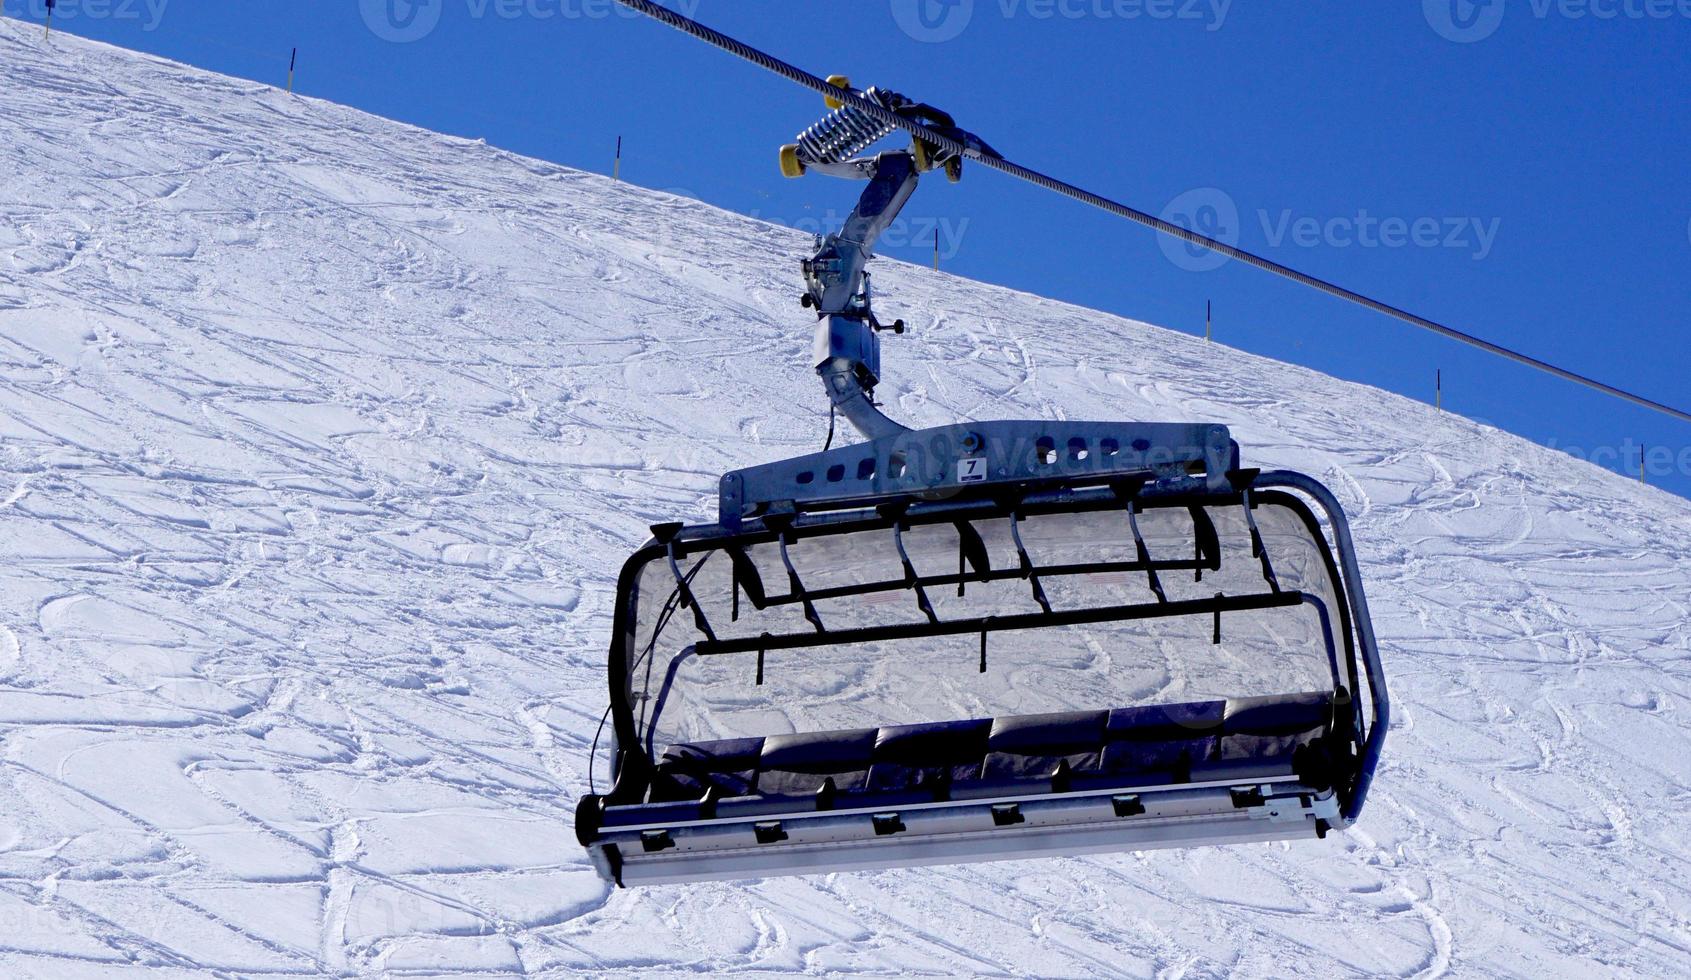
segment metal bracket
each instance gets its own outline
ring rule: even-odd
[[[1297,822],[1312,818],[1330,823],[1337,822],[1340,812],[1338,800],[1334,794],[1315,795],[1305,792],[1277,795],[1272,795],[1272,786],[1265,785],[1237,788],[1233,792],[1234,806],[1252,819],[1269,821],[1276,823]]]
[[[763,514],[862,508],[903,500],[940,500],[971,495],[994,495],[1051,486],[1078,487],[1102,485],[1134,476],[1146,480],[1148,488],[1216,493],[1231,492],[1227,472],[1237,468],[1237,449],[1226,426],[1200,423],[1113,423],[1033,421],[995,421],[898,432],[863,443],[731,472],[720,480],[720,524],[732,531]]]

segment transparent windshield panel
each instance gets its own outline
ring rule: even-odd
[[[1329,575],[1324,548],[1295,509],[1274,502],[1257,506],[1151,507],[1131,517],[1126,509],[916,525],[805,537],[747,547],[686,553],[677,562],[697,609],[679,608],[676,575],[665,558],[650,562],[639,575],[635,643],[629,654],[629,693],[641,746],[658,755],[672,743],[1313,691],[1351,684],[1337,588]],[[1267,563],[1253,545],[1253,519]]]

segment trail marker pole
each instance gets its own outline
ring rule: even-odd
[[[617,139],[617,144],[613,167],[613,181],[620,181],[620,169],[621,163],[623,138],[620,135]]]
[[[297,47],[294,47],[291,54],[287,82],[287,93],[293,94],[295,71],[297,60]]]
[[[56,5],[56,0],[46,0],[46,17],[45,22],[44,41],[50,39],[53,13]]]
[[[1647,484],[1647,444],[1641,440],[1640,447],[1639,482],[1642,484]]]
[[[938,271],[940,267],[940,255],[939,232],[937,226],[934,233],[933,264],[934,271]]]
[[[1435,377],[1435,404],[1438,411],[1442,414],[1442,369],[1437,369]]]
[[[1213,301],[1206,301],[1206,312],[1205,335],[1206,343],[1212,342],[1213,336]]]

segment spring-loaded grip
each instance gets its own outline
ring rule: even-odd
[[[800,160],[808,166],[843,162],[891,133],[894,127],[871,116],[855,106],[845,105],[829,114],[799,135],[798,140]]]

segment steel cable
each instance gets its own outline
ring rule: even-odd
[[[980,164],[1236,260],[1398,320],[1535,369],[1690,423],[1691,413],[1603,382],[1413,313],[1202,234],[973,147],[891,111],[851,91],[834,86],[822,78],[776,58],[650,0],[616,0],[623,5],[857,110],[883,123]]]

